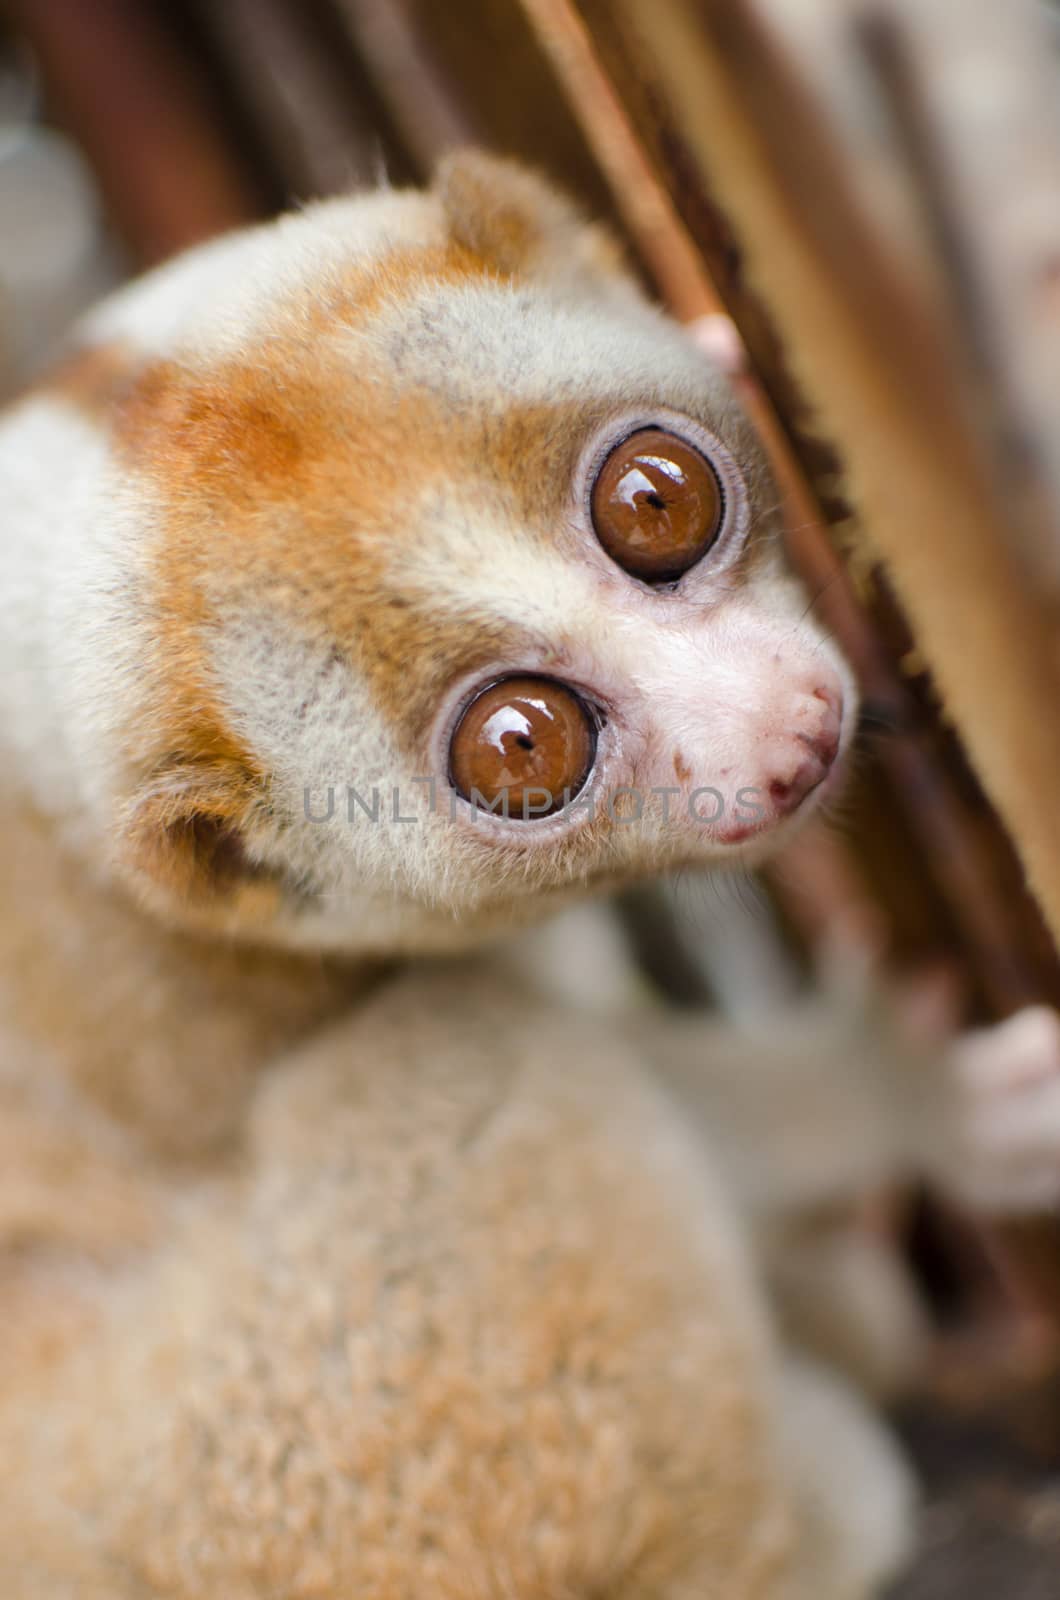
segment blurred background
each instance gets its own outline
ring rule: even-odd
[[[976,778],[1004,730],[936,688],[979,671],[1003,684],[1010,661],[986,624],[994,597],[973,593],[961,664],[934,610],[961,518],[917,568],[870,498],[862,505],[846,470],[864,442],[834,421],[837,372],[860,389],[894,455],[894,494],[904,474],[955,473],[960,452],[991,469],[975,529],[1030,591],[1017,622],[1024,639],[1056,639],[1060,416],[1054,415],[1060,242],[1058,15],[1048,4],[892,3],[620,0],[0,0],[0,395],[13,394],[59,353],[71,319],[110,286],[202,238],[346,188],[422,181],[443,149],[470,141],[531,160],[615,226],[649,289],[726,360],[773,455],[787,504],[791,554],[861,677],[866,709],[851,783],[839,810],[759,880],[681,880],[625,896],[610,934],[587,922],[579,936],[597,941],[601,1000],[626,979],[607,961],[609,937],[635,956],[642,985],[677,1006],[712,1005],[738,1019],[799,1005],[814,986],[862,983],[867,1029],[883,1007],[898,1019],[929,997],[953,1028],[1004,1017],[1027,1002],[1060,1002],[1055,896],[1036,903],[1025,883],[1060,884],[1057,789],[992,786],[1004,823]],[[933,1345],[926,1378],[897,1411],[930,1490],[922,1561],[900,1591],[905,1600],[1060,1597],[1060,1232],[1052,1219],[984,1229],[930,1193],[883,1194],[845,1224],[890,1253],[915,1284]],[[754,268],[775,249],[806,253],[814,291],[852,314],[856,338],[806,358],[799,305]],[[941,443],[925,467],[879,393],[903,383],[905,422],[928,400]],[[1034,692],[1039,729],[1053,729],[1059,682],[1039,672]],[[1043,759],[1045,733],[1006,744],[1008,766]],[[740,199],[760,174],[754,207]]]

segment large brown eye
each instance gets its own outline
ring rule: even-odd
[[[453,734],[450,749],[450,777],[455,788],[466,800],[504,816],[526,820],[559,810],[583,787],[595,756],[595,726],[587,707],[573,691],[550,679],[524,676],[507,678],[482,691],[465,710]]]
[[[709,463],[698,451],[677,436],[661,429],[649,428],[634,433],[610,451],[597,476],[590,496],[594,530],[607,553],[628,572],[647,581],[660,582],[677,578],[699,560],[717,537],[724,503],[719,482]]]

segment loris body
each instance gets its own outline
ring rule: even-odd
[[[724,1198],[690,1059],[711,1049],[664,1022],[614,1029],[552,1008],[473,951],[576,894],[682,863],[744,859],[780,843],[827,791],[854,717],[851,676],[782,566],[774,491],[756,443],[719,378],[620,273],[607,242],[526,173],[471,156],[447,166],[432,192],[339,200],[201,250],[139,284],[90,318],[68,367],[9,414],[0,432],[8,584],[0,691],[4,769],[3,1080],[4,1379],[0,1380],[0,1572],[10,1600],[52,1597],[570,1596],[854,1599],[891,1569],[907,1538],[905,1478],[872,1425],[845,1392],[783,1359],[768,1331],[743,1233]],[[870,1153],[903,1160],[889,1113]]]

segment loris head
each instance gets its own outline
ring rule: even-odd
[[[112,835],[118,869],[164,912],[283,942],[343,949],[430,947],[469,937],[575,890],[685,863],[741,860],[784,839],[826,789],[853,717],[851,677],[782,564],[776,491],[757,443],[723,381],[677,327],[648,305],[619,267],[612,245],[533,175],[478,154],[445,163],[430,193],[384,193],[327,203],[181,259],[105,306],[87,327],[88,351],[66,379],[105,427],[107,446],[82,575],[103,652],[86,656],[77,687],[96,744],[93,804]]]

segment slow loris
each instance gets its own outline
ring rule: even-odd
[[[785,1352],[768,1323],[736,1194],[757,1063],[739,1062],[746,1093],[699,1090],[733,1081],[733,1062],[708,1029],[570,1015],[491,960],[499,936],[578,896],[682,864],[752,860],[784,841],[834,784],[855,714],[855,684],[782,561],[776,494],[758,444],[719,376],[624,274],[610,241],[534,175],[479,154],[446,161],[430,191],[338,199],[197,250],[121,293],[86,321],[71,359],[0,423],[6,578],[0,697],[4,877],[0,937],[0,1216],[4,1285],[0,1395],[0,1586],[7,1600],[309,1600],[692,1600],[855,1600],[885,1579],[909,1540],[909,1484],[885,1437],[840,1381]],[[820,1145],[812,1176],[907,1158],[912,1119],[874,1094],[853,1063],[846,1133]],[[1050,1134],[1033,1151],[1041,1186],[1057,1186],[1056,1035],[1048,1016],[1025,1023]],[[762,1077],[798,1113],[799,1080]]]

